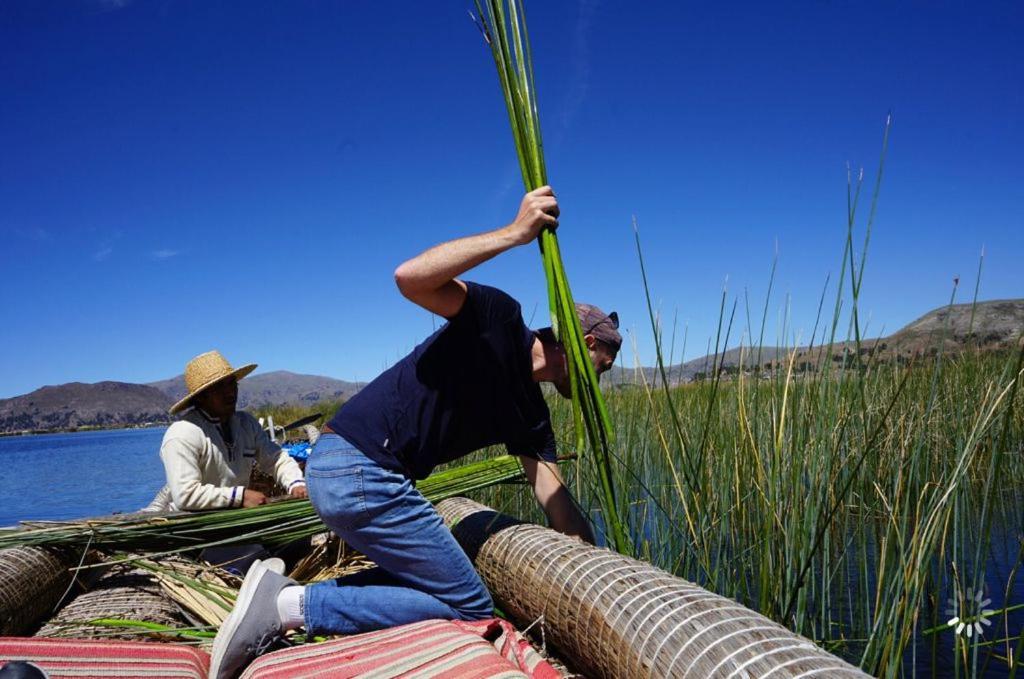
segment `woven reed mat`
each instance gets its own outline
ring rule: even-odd
[[[76,637],[144,640],[148,637],[130,626],[96,624],[92,621],[103,619],[154,623],[176,627],[182,627],[190,625],[179,608],[164,592],[156,577],[147,571],[123,564],[113,566],[96,583],[90,591],[83,593],[70,602],[36,634],[41,637]]]
[[[37,547],[15,547],[0,551],[0,636],[12,636],[22,634],[35,627],[38,623],[51,614],[70,584],[72,578],[69,568],[77,564],[69,554]]]
[[[547,639],[589,676],[614,679],[664,677],[683,679],[773,677],[868,677],[862,671],[752,610],[641,561],[588,545],[546,528],[521,523],[465,498],[452,498],[439,503],[438,510],[475,565],[498,606],[522,627],[541,619]]]

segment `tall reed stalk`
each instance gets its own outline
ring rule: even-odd
[[[560,253],[558,240],[553,230],[544,228],[538,239],[546,278],[552,327],[557,338],[565,348],[573,405],[572,409],[577,448],[582,449],[587,439],[595,455],[603,501],[604,521],[615,549],[622,553],[632,553],[629,535],[619,514],[612,468],[613,429],[578,317]],[[490,48],[496,67],[510,122],[523,180],[527,192],[548,184],[538,111],[531,50],[522,0],[483,0],[476,0],[481,32]]]

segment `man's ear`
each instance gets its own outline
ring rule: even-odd
[[[585,342],[589,350],[594,350],[597,341],[593,334],[586,334],[584,337]]]

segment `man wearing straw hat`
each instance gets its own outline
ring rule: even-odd
[[[438,245],[397,267],[395,281],[404,296],[449,322],[347,402],[326,426],[307,463],[310,499],[322,520],[347,543],[374,561],[378,568],[343,579],[302,587],[258,561],[248,573],[234,607],[215,638],[210,677],[232,677],[287,629],[305,626],[308,634],[353,634],[429,619],[481,619],[493,615],[493,605],[486,587],[432,505],[414,488],[414,480],[425,478],[434,467],[490,445],[502,444],[522,461],[525,474],[553,529],[593,542],[590,528],[563,483],[555,459],[555,436],[539,382],[552,382],[564,396],[570,395],[565,353],[549,329],[531,331],[523,322],[520,305],[503,291],[458,279],[461,274],[513,247],[533,242],[542,228],[557,228],[558,205],[549,186],[525,195],[515,220],[504,228]],[[576,307],[597,374],[609,370],[621,345],[617,318],[587,304]]]
[[[263,505],[267,499],[263,493],[247,488],[254,463],[271,476],[294,497],[306,497],[306,486],[299,465],[273,441],[250,413],[236,411],[238,382],[258,367],[251,363],[235,370],[218,351],[209,351],[193,358],[185,367],[186,396],[169,409],[172,414],[185,413],[166,430],[160,450],[168,484],[158,496],[169,496],[170,503],[164,509],[187,511]]]

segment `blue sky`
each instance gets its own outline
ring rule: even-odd
[[[0,260],[6,329],[0,337],[0,398],[67,381],[152,381],[178,374],[189,357],[216,346],[233,362],[365,381],[398,358],[431,330],[436,320],[399,297],[391,281],[395,265],[434,243],[502,225],[513,217],[523,191],[492,60],[466,13],[469,2],[235,2],[170,0],[7,0],[0,8]],[[808,338],[826,277],[837,275],[845,230],[846,163],[875,174],[886,113],[895,119],[861,302],[869,336],[895,329],[948,300],[955,275],[962,277],[959,299],[969,301],[981,248],[985,248],[981,299],[1024,297],[1024,172],[1020,163],[1024,144],[1024,10],[1020,3],[631,3],[527,2],[550,179],[563,205],[560,236],[575,296],[618,311],[628,332],[624,364],[650,363],[652,350],[630,220],[639,220],[653,294],[665,317],[688,329],[687,358],[703,354],[715,329],[723,284],[758,323],[776,247],[779,267],[769,306],[768,342]],[[504,288],[521,300],[527,320],[542,326],[546,307],[539,254],[529,245],[474,270],[470,278]]]

